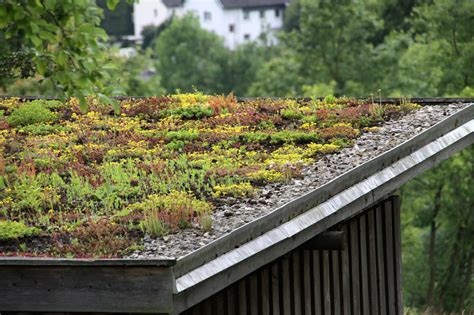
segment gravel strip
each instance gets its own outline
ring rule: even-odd
[[[153,259],[181,257],[236,229],[240,226],[264,215],[300,196],[323,185],[334,178],[402,143],[456,112],[472,104],[452,104],[440,106],[425,106],[418,110],[393,121],[384,122],[377,132],[370,132],[362,134],[355,142],[354,146],[342,149],[339,153],[326,156],[303,170],[303,178],[293,180],[287,184],[270,184],[262,187],[255,198],[241,200],[227,198],[225,203],[217,207],[213,213],[213,229],[208,233],[196,228],[191,228],[157,239],[152,239],[146,236],[144,240],[144,249],[133,253],[124,258],[144,258]]]

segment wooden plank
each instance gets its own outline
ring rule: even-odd
[[[307,250],[303,250],[303,270],[304,298],[304,311],[305,315],[309,315],[312,314],[312,303],[313,299],[311,295],[311,288],[312,284],[311,279],[311,251]]]
[[[377,259],[376,255],[375,222],[375,214],[374,207],[367,212],[368,224],[368,230],[369,236],[368,240],[369,254],[369,261],[368,265],[369,267],[370,303],[370,313],[375,315],[380,314],[378,306],[379,306],[378,300],[377,287]]]
[[[236,292],[237,288],[235,284],[232,284],[226,291],[225,289],[227,296],[227,315],[235,315],[237,311],[236,296]]]
[[[31,257],[0,257],[0,266],[14,266],[18,267],[22,266],[26,267],[29,266],[54,267],[52,266],[61,267],[126,267],[124,266],[133,267],[170,267],[176,264],[176,259],[123,259],[119,258],[103,259],[89,259],[75,258],[71,259],[65,258],[53,258]]]
[[[313,274],[314,296],[314,314],[319,315],[323,314],[323,305],[321,281],[320,260],[320,251],[316,250],[315,250],[311,253],[313,253]]]
[[[279,275],[279,267],[278,263],[274,263],[272,266],[271,270],[272,274],[271,280],[272,284],[272,314],[277,315],[281,314],[280,309],[280,299],[279,294],[280,290]]]
[[[361,314],[370,314],[369,297],[369,285],[368,280],[369,276],[368,271],[368,262],[367,241],[367,237],[366,221],[367,215],[363,214],[359,216],[359,234],[360,256],[360,260],[361,282]]]
[[[69,267],[56,265],[46,266],[24,265],[26,266],[0,266],[0,310],[5,311],[60,312],[117,312],[166,313],[173,311],[173,278],[171,269],[167,267],[117,266],[73,266]]]
[[[285,315],[291,315],[291,311],[292,307],[291,303],[291,299],[292,291],[291,293],[290,271],[290,264],[288,256],[286,256],[282,258],[282,285],[283,297],[282,295],[283,303],[283,308],[282,313]]]
[[[258,277],[257,273],[253,273],[248,277],[249,285],[249,297],[248,295],[250,310],[250,314],[253,315],[259,315],[258,306],[259,295],[258,286]]]
[[[340,262],[341,252],[336,250],[332,250],[334,251],[331,251],[332,257],[332,266],[333,272],[332,270],[333,278],[333,298],[332,296],[333,304],[333,314],[341,314],[341,298],[340,275]]]
[[[322,297],[322,290],[323,290],[322,286],[321,263],[321,251],[317,250],[313,250],[313,274],[314,280],[313,278],[314,286],[314,313],[319,315],[323,314],[323,305],[324,301]]]
[[[360,314],[360,284],[359,261],[359,240],[358,224],[357,220],[352,220],[350,223],[350,240],[351,244],[350,260],[350,266],[351,282],[352,286],[351,293],[352,307],[351,314]]]
[[[395,271],[393,249],[394,245],[393,238],[392,200],[390,199],[384,202],[385,214],[385,229],[386,234],[385,255],[387,270],[386,268],[387,280],[387,292],[388,298],[387,302],[388,306],[388,315],[396,315],[396,298],[397,300],[395,289]]]
[[[240,280],[238,284],[238,304],[239,314],[242,315],[247,315],[247,294],[245,277],[244,279]]]
[[[226,290],[223,290],[214,296],[215,300],[214,301],[216,311],[213,313],[218,314],[226,314],[225,311]]]
[[[323,273],[322,271],[323,284],[322,288],[323,292],[324,302],[324,314],[326,315],[330,315],[331,313],[331,287],[330,274],[331,274],[329,258],[329,251],[323,249],[322,254],[322,267]]]
[[[305,249],[312,250],[342,250],[344,245],[344,231],[327,231],[318,235],[301,246]]]
[[[395,281],[397,296],[397,300],[396,304],[397,308],[397,313],[399,314],[403,313],[402,280],[402,273],[401,250],[401,244],[400,211],[400,197],[396,195],[393,198],[393,222],[394,246],[395,268],[396,270]]]
[[[342,267],[342,275],[341,273],[342,281],[342,300],[343,306],[342,310],[344,315],[349,315],[351,310],[350,285],[350,275],[349,254],[348,233],[348,224],[346,223],[343,227],[345,238],[345,245],[346,243],[345,249],[341,251]]]
[[[376,249],[377,259],[377,267],[378,283],[377,288],[380,314],[384,314],[388,313],[387,305],[386,288],[385,264],[384,251],[385,246],[384,237],[384,230],[383,211],[382,207],[378,206],[375,211],[376,225],[376,241],[377,245]]]
[[[211,304],[212,298],[211,298],[204,301],[203,301],[201,309],[202,309],[202,314],[211,315],[213,314],[212,309],[212,302]]]
[[[301,294],[302,294],[301,289],[300,276],[301,278],[300,267],[300,252],[299,250],[295,250],[292,255],[293,283],[293,314],[296,315],[302,315]]]
[[[260,271],[260,275],[261,279],[260,278],[261,286],[261,301],[262,309],[261,314],[264,315],[269,315],[270,313],[270,290],[269,267],[266,267]]]

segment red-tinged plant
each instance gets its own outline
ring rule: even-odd
[[[0,151],[0,176],[4,176],[5,174],[5,170],[6,162],[2,151]]]
[[[258,99],[258,100],[251,102],[248,104],[257,108],[259,112],[266,113],[272,115],[278,115],[283,108],[287,108],[288,106],[284,100],[274,100],[262,99]]]
[[[35,162],[30,159],[26,160],[24,160],[20,161],[18,165],[17,164],[16,172],[18,176],[25,175],[28,177],[32,177],[36,176],[37,170],[35,166]]]
[[[161,111],[170,107],[172,103],[176,103],[175,99],[168,97],[150,97],[135,101],[126,101],[122,102],[122,107],[121,112],[128,116],[141,116],[152,119],[159,119],[161,116]]]
[[[336,126],[334,127],[324,128],[319,130],[318,134],[321,139],[326,140],[337,138],[347,138],[352,139],[356,137],[359,133],[358,130],[348,126]]]
[[[56,232],[52,234],[53,247],[51,249],[53,253],[62,256],[66,256],[71,255],[77,257],[83,255],[98,257],[115,257],[126,252],[127,248],[135,244],[133,237],[127,229],[106,219],[101,219],[96,221],[90,220],[69,232]]]
[[[337,116],[337,120],[341,122],[354,123],[358,122],[361,116],[369,116],[370,114],[369,105],[363,105],[361,106],[353,107],[349,107],[341,109],[336,110],[335,112]]]
[[[10,128],[10,127],[7,121],[2,119],[1,121],[0,119],[0,130],[5,130]]]
[[[235,112],[236,108],[238,105],[237,100],[232,93],[226,96],[221,95],[219,96],[210,96],[208,100],[208,104],[213,110],[216,115],[220,114],[223,110],[226,110],[226,112],[231,113]]]

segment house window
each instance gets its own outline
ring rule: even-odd
[[[260,18],[264,18],[265,16],[265,11],[264,10],[260,10]]]
[[[205,11],[204,14],[204,20],[206,21],[210,21],[212,18],[211,12],[207,11]]]
[[[249,20],[249,13],[251,13],[247,10],[244,10],[243,15],[244,20]]]
[[[153,13],[154,11],[154,17],[158,17],[158,10],[156,9],[154,9]]]
[[[244,37],[245,40],[250,40],[250,34],[245,34]]]
[[[275,9],[275,17],[279,17],[280,15],[280,10],[279,9]]]
[[[229,32],[234,32],[235,30],[235,25],[233,24],[229,24]]]

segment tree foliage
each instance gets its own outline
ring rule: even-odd
[[[474,184],[474,146],[471,146],[427,173],[405,185],[402,189],[402,225],[404,285],[404,304],[421,309],[426,308],[432,313],[445,311],[450,312],[460,312],[474,309],[474,285],[473,278],[474,248],[471,243],[474,238],[474,217],[472,213],[474,206],[473,190]]]
[[[73,96],[79,97],[85,106],[84,96],[89,95],[96,95],[104,101],[111,102],[109,96],[117,93],[111,83],[112,79],[107,70],[115,67],[110,61],[106,46],[107,35],[103,29],[99,27],[101,20],[102,12],[93,0],[62,1],[56,0],[3,0],[0,9],[0,29],[3,33],[4,45],[1,54],[2,65],[0,70],[7,71],[0,76],[10,78],[31,76],[34,72],[51,81],[54,87],[55,94],[66,97]],[[108,0],[107,5],[112,9],[118,4],[119,0]],[[30,58],[31,62],[19,63],[18,55]]]
[[[228,50],[226,49],[222,38],[215,34],[202,29],[199,24],[199,20],[194,15],[188,15],[182,18],[175,18],[167,29],[163,31],[156,41],[155,47],[155,51],[158,58],[156,65],[162,77],[162,85],[168,91],[175,89],[185,92],[189,92],[196,88],[207,93],[212,93],[216,91],[225,91],[226,87],[225,80],[228,79],[224,76],[226,68],[225,66],[228,56]]]

